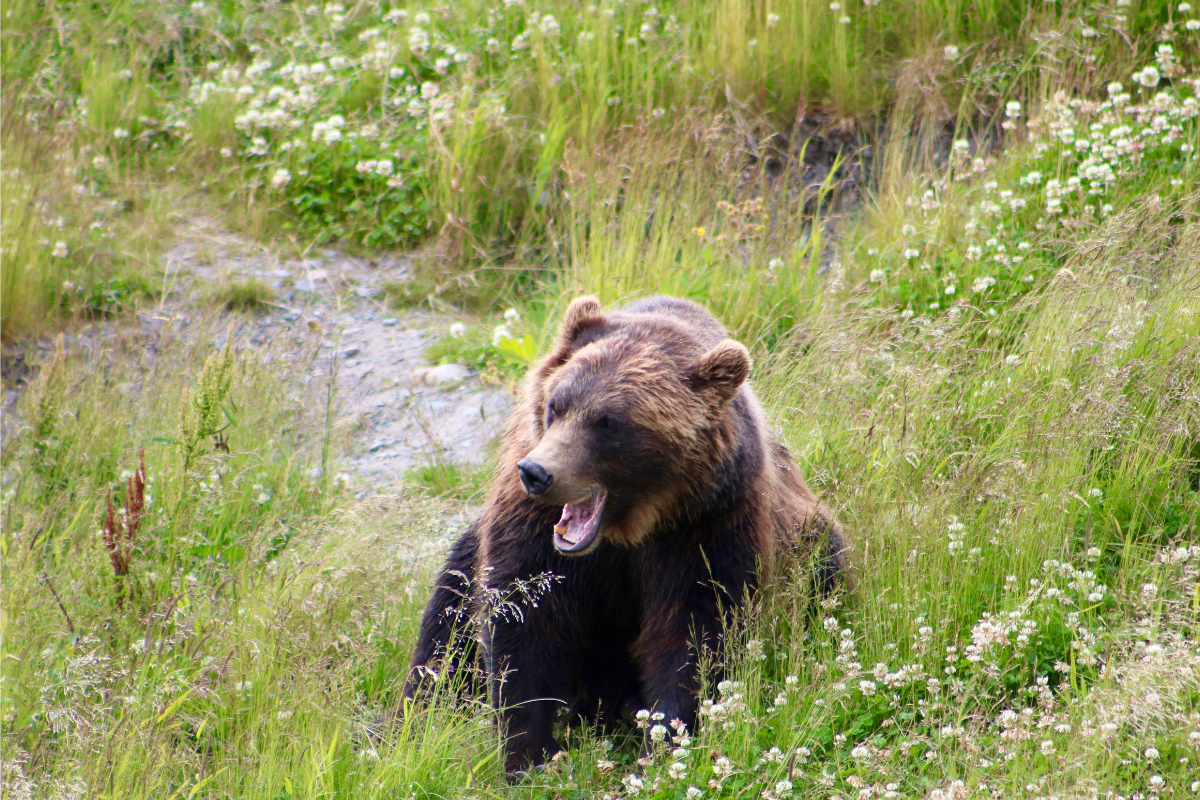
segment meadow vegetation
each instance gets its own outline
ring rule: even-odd
[[[417,276],[390,299],[457,315],[430,358],[471,364],[498,382],[511,381],[549,340],[566,297],[594,291],[608,304],[663,291],[705,302],[755,354],[754,385],[811,483],[836,509],[855,545],[854,590],[814,602],[798,575],[778,582],[728,633],[727,681],[706,688],[700,729],[685,732],[647,714],[615,732],[563,728],[568,756],[519,783],[505,783],[493,715],[482,697],[459,697],[447,686],[394,730],[377,724],[394,707],[430,580],[456,530],[446,517],[480,496],[478,475],[440,462],[412,479],[432,491],[356,500],[335,476],[345,436],[315,348],[298,359],[238,346],[232,331],[195,341],[170,340],[135,358],[51,347],[17,406],[21,428],[4,446],[0,772],[4,797],[526,797],[751,798],[1180,797],[1200,793],[1200,236],[1197,170],[1200,16],[1188,3],[742,0],[568,3],[472,0],[445,6],[218,2],[12,3],[3,10],[2,324],[5,342],[128,313],[172,288],[158,261],[174,219],[199,210],[283,247],[414,248]],[[200,299],[209,308],[272,307],[266,286],[238,283]],[[642,735],[657,745],[639,762]]]

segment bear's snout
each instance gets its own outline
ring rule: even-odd
[[[517,464],[522,482],[528,494],[536,496],[544,494],[550,487],[554,480],[554,476],[546,471],[539,463],[527,457]]]

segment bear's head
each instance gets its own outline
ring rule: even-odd
[[[576,299],[568,308],[553,351],[532,368],[526,387],[526,404],[533,428],[533,447],[517,465],[525,491],[540,503],[562,507],[561,519],[553,530],[553,542],[560,553],[579,556],[591,552],[603,537],[618,545],[636,546],[698,486],[709,483],[733,437],[728,410],[752,368],[749,354],[741,344],[725,338],[714,345],[679,319],[668,316],[605,314],[595,297]]]

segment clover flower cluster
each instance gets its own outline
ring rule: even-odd
[[[701,702],[699,710],[701,717],[728,730],[734,728],[739,720],[744,719],[748,712],[743,683],[739,681],[723,680],[717,684],[718,699],[705,698]]]

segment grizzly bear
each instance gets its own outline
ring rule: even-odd
[[[423,682],[458,669],[480,652],[489,692],[506,728],[506,770],[511,773],[539,765],[560,750],[551,731],[560,708],[599,725],[642,707],[695,728],[698,703],[698,657],[703,648],[719,652],[724,627],[783,553],[797,550],[815,555],[818,584],[828,590],[844,571],[842,534],[830,512],[806,485],[790,455],[771,432],[747,379],[752,363],[746,348],[727,338],[724,327],[699,304],[668,297],[650,298],[606,314],[596,298],[582,297],[570,304],[551,352],[530,368],[522,401],[508,423],[496,476],[481,517],[455,542],[424,614],[404,693],[412,698]],[[467,635],[453,635],[469,620],[475,625]]]

